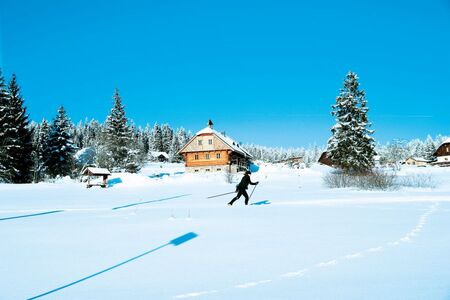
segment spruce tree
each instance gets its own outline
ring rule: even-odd
[[[48,140],[45,147],[44,154],[45,160],[44,165],[46,174],[52,178],[59,176],[66,176],[71,175],[73,167],[73,155],[75,151],[75,147],[70,133],[72,124],[63,107],[60,107],[56,116],[49,130]]]
[[[336,124],[331,128],[332,136],[328,142],[328,157],[335,166],[345,171],[364,172],[370,171],[373,168],[375,152],[374,140],[371,136],[374,132],[368,128],[371,126],[367,116],[368,108],[364,90],[360,90],[357,75],[349,71],[344,82],[344,87],[336,99],[336,103],[333,107],[332,115],[336,117]]]
[[[159,123],[155,123],[154,126],[152,133],[152,144],[151,146],[153,151],[162,152],[164,151],[164,147],[162,134],[161,127],[157,124]]]
[[[49,123],[45,119],[36,127],[35,132],[35,136],[33,144],[33,156],[32,154],[34,165],[34,174],[33,178],[34,182],[38,182],[42,180],[44,173],[45,152],[47,148],[48,143],[48,139],[50,127]]]
[[[128,124],[128,120],[125,114],[125,108],[118,90],[116,89],[113,96],[114,103],[109,116],[107,118],[105,126],[105,145],[104,149],[107,159],[105,162],[107,167],[119,171],[125,169],[127,162],[127,157],[130,147],[132,137],[132,133]]]
[[[6,137],[8,125],[8,119],[7,121],[8,116],[9,98],[4,78],[0,68],[0,182],[4,182],[8,181],[8,160],[6,148],[6,144],[7,140]]]
[[[174,135],[172,141],[169,152],[169,157],[171,162],[177,162],[181,160],[181,158],[178,152],[181,148],[181,147],[178,136],[176,135]]]
[[[161,128],[162,142],[162,152],[164,152],[169,153],[170,151],[173,138],[173,131],[168,124],[163,124]]]
[[[431,136],[428,136],[425,143],[424,150],[424,158],[429,161],[433,161],[436,160],[435,153],[437,149],[437,147]]]
[[[6,110],[6,116],[7,122],[4,126],[5,134],[5,148],[6,156],[8,160],[7,164],[8,170],[7,170],[9,181],[15,183],[28,183],[32,181],[32,171],[33,163],[31,154],[33,149],[32,142],[33,131],[30,127],[29,121],[23,99],[20,93],[20,88],[17,82],[16,76],[13,74],[8,87],[9,97],[9,103]]]
[[[180,147],[182,147],[187,144],[187,143],[189,140],[190,139],[188,134],[182,126],[181,128],[179,128],[176,134],[178,141],[178,142],[180,145]]]

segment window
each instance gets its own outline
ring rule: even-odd
[[[201,146],[202,144],[202,140],[198,140],[198,145]]]
[[[221,158],[221,154],[219,153],[217,153],[216,156],[217,159],[220,159]]]
[[[205,159],[210,159],[210,154],[208,153],[206,154],[205,155]]]
[[[211,139],[209,139],[208,142],[209,145],[212,145],[213,144],[213,140]]]
[[[195,154],[194,157],[195,160],[199,160],[199,155],[197,154]]]
[[[217,168],[217,171],[221,171],[221,168]]]
[[[206,172],[210,172],[210,169],[205,169]]]
[[[199,170],[197,169],[195,169],[194,172],[199,172]]]

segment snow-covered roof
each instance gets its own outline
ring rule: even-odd
[[[441,145],[445,144],[450,143],[450,138],[448,138],[442,142]]]
[[[239,145],[239,144],[229,137],[219,132],[208,126],[208,127],[205,128],[196,133],[196,136],[203,134],[214,134],[226,144],[234,151],[248,157],[252,157],[252,155],[246,150]]]
[[[87,167],[84,171],[83,174],[87,174],[85,173],[89,172],[93,175],[111,175],[110,171],[108,169],[104,168],[91,167]]]
[[[411,157],[407,159],[411,159],[419,162],[429,162],[429,161],[423,158],[417,157]]]
[[[168,159],[169,159],[169,155],[165,152],[162,152],[152,151],[151,150],[150,155],[154,157],[158,157],[162,155],[163,156]]]

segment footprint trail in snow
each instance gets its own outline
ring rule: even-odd
[[[330,268],[335,266],[342,262],[348,261],[354,259],[359,259],[364,257],[364,256],[376,253],[381,252],[391,247],[395,247],[400,245],[403,243],[407,243],[412,242],[415,237],[422,231],[430,216],[438,210],[439,203],[434,203],[428,208],[426,212],[421,215],[416,225],[408,232],[397,240],[388,242],[383,245],[369,248],[358,252],[354,252],[343,256],[326,261],[317,263],[309,268],[304,268],[294,271],[287,272],[278,276],[273,279],[267,279],[254,282],[249,282],[237,284],[232,287],[226,288],[221,290],[222,292],[231,290],[232,289],[236,289],[253,288],[265,284],[269,284],[278,280],[282,280],[300,278],[316,270]],[[219,290],[207,291],[194,292],[173,296],[177,299],[198,297],[214,293],[219,293]]]

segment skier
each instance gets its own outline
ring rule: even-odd
[[[227,205],[232,206],[235,201],[239,199],[242,195],[245,197],[245,205],[248,205],[249,199],[249,197],[246,191],[248,188],[249,183],[250,184],[252,185],[256,185],[260,182],[254,182],[256,183],[251,182],[250,176],[251,172],[250,171],[246,171],[241,181],[236,187],[236,192],[238,193]]]

